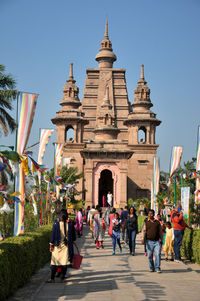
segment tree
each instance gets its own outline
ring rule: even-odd
[[[12,110],[12,102],[15,97],[16,99],[17,92],[18,91],[14,90],[15,86],[15,81],[12,77],[12,76],[8,74],[4,74],[5,68],[3,65],[0,65],[0,125],[2,129],[5,136],[7,135],[9,130],[12,132],[15,130],[16,126],[15,120],[11,117],[7,110]]]

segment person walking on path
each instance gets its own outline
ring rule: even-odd
[[[116,210],[117,209],[113,208],[109,216],[109,225],[108,232],[109,236],[111,236],[112,238],[113,234],[113,221],[115,218],[115,214]]]
[[[122,239],[123,243],[125,240],[126,244],[128,241],[127,226],[126,228],[127,224],[128,210],[128,206],[125,206],[124,209],[121,214],[121,218],[122,232]]]
[[[161,225],[160,225],[159,221],[154,218],[155,213],[153,209],[149,209],[148,217],[144,222],[142,230],[142,244],[144,244],[145,238],[146,236],[146,243],[147,253],[149,265],[150,272],[154,272],[155,271],[159,273],[161,272],[160,267],[160,253],[162,242],[163,237]],[[153,258],[153,254],[155,254],[155,264]]]
[[[100,245],[103,249],[104,247],[103,243],[105,236],[105,232],[106,228],[105,219],[106,218],[102,217],[102,213],[101,208],[98,208],[98,214],[97,212],[94,216],[94,237],[96,245],[97,245],[97,249],[99,249]]]
[[[168,261],[168,253],[172,254],[171,255],[171,261],[175,260],[174,259],[174,231],[172,227],[170,222],[167,222],[166,225],[166,233],[164,249],[165,253],[165,260]]]
[[[113,232],[112,230],[113,234],[112,236],[113,240],[113,250],[112,255],[115,255],[116,241],[119,247],[119,252],[122,253],[122,249],[120,241],[120,235],[121,221],[119,217],[119,215],[116,211],[115,216],[116,217],[112,220],[113,228]]]
[[[138,232],[138,224],[136,212],[135,208],[132,205],[129,210],[129,213],[127,219],[127,229],[128,233],[129,243],[130,255],[131,253],[133,257],[135,254],[135,244],[136,236]]]
[[[92,207],[89,212],[88,215],[87,222],[90,227],[90,233],[92,239],[93,237],[93,221],[92,217],[94,210],[95,212],[95,207],[93,204]]]
[[[73,242],[76,239],[74,226],[73,223],[67,220],[68,216],[67,212],[65,212],[62,216],[61,221],[56,221],[53,226],[52,233],[51,231],[50,250],[51,254],[52,252],[51,259],[51,279],[46,282],[50,283],[54,283],[55,281],[55,276],[58,268],[61,268],[61,282],[64,282],[64,280],[67,270],[67,265],[71,265],[73,258]]]
[[[180,247],[181,249],[182,241],[183,237],[185,228],[190,228],[185,222],[183,218],[183,214],[181,210],[181,205],[177,205],[174,210],[171,211],[171,219],[173,224],[174,232],[174,251],[175,259],[173,259],[177,262],[181,262]]]
[[[80,208],[76,215],[76,219],[75,228],[78,234],[78,237],[81,237],[82,235],[83,223],[82,208]]]

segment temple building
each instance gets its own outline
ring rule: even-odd
[[[113,51],[111,42],[108,35],[108,23],[106,22],[104,39],[102,40],[100,49],[95,58],[98,63],[98,68],[90,69],[86,69],[86,78],[82,101],[79,100],[79,90],[73,75],[73,64],[70,64],[70,68],[69,77],[63,90],[63,98],[60,104],[62,108],[56,113],[56,117],[51,121],[56,125],[57,135],[57,143],[65,143],[63,158],[70,158],[70,166],[77,167],[79,172],[84,172],[84,178],[80,180],[77,190],[86,190],[81,197],[86,200],[86,205],[99,204],[102,206],[102,199],[110,191],[113,196],[113,206],[118,208],[126,205],[128,198],[138,199],[139,198],[150,198],[151,182],[153,178],[153,161],[157,151],[158,145],[155,140],[156,127],[162,122],[156,118],[156,114],[150,109],[153,105],[150,99],[150,91],[144,76],[144,67],[142,64],[140,78],[134,92],[134,99],[131,103],[128,97],[126,84],[125,69],[115,69],[112,64],[118,59]],[[69,137],[69,132],[73,132],[73,139]]]

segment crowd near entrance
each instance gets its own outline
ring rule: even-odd
[[[107,196],[108,192],[109,192],[113,194],[113,182],[112,173],[110,170],[106,169],[102,170],[104,171],[101,171],[99,182],[99,186],[98,201],[98,205],[101,207],[107,207],[108,205],[107,200]]]

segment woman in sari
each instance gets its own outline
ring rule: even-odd
[[[78,237],[81,237],[82,235],[83,223],[82,208],[80,208],[76,215],[76,221],[75,228],[78,234]]]
[[[113,208],[109,216],[109,226],[108,233],[112,238],[113,234],[113,222],[112,222],[115,218],[115,214],[116,210],[117,209]]]
[[[106,218],[102,217],[102,213],[101,208],[98,208],[98,210],[96,214],[94,216],[94,220],[93,224],[94,228],[94,236],[95,242],[97,246],[97,249],[99,249],[100,245],[103,249],[104,247],[103,242],[105,237],[105,233],[106,227],[105,219]]]

